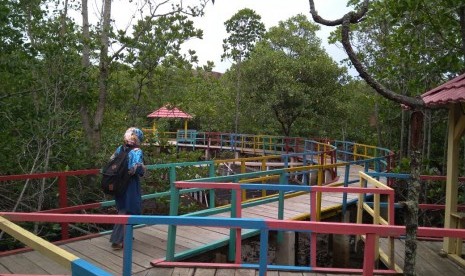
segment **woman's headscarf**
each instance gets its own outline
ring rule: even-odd
[[[144,136],[143,132],[139,129],[134,127],[130,127],[132,128],[127,129],[124,135],[124,141],[126,145],[135,146],[136,146],[140,145],[143,140]]]

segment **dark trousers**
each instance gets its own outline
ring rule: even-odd
[[[115,224],[113,228],[112,233],[110,238],[110,242],[112,243],[119,244],[123,243],[124,237],[124,229],[125,225],[121,224]],[[122,210],[118,212],[119,215],[123,215],[127,213],[123,210]]]

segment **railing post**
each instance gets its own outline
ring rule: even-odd
[[[375,244],[375,237],[376,235],[371,233],[367,233],[366,236],[364,252],[363,274],[365,276],[372,276],[374,272],[374,258],[375,254],[374,250]]]
[[[243,158],[241,161],[241,166],[240,170],[241,174],[247,173],[246,172],[246,166],[245,161]],[[246,192],[248,191],[244,190],[246,189],[242,190],[241,191],[242,200],[244,200],[245,202],[247,196]]]
[[[331,158],[331,164],[336,164],[337,162],[337,148],[333,150],[332,150],[330,154]],[[333,171],[334,177],[337,177],[337,167],[335,167],[337,166],[333,167]]]
[[[285,195],[284,191],[280,190],[279,192],[278,207],[278,218],[279,220],[283,220],[284,218],[284,195]],[[285,170],[284,169],[280,176],[279,184],[281,185],[285,185],[288,184],[287,174]],[[278,231],[278,233],[277,238],[278,242],[282,242],[284,237],[283,236],[283,231]]]
[[[278,215],[278,219],[281,220],[284,218],[284,191],[279,190],[279,204]],[[280,184],[282,185],[286,185],[288,184],[287,173],[284,171],[283,171],[280,176]]]
[[[317,250],[316,252],[317,246],[317,234],[313,232],[312,232],[310,236],[310,266],[312,267],[316,267],[317,263]],[[316,221],[318,220],[317,213],[317,206],[316,208],[317,202],[317,191],[313,191],[312,187],[310,187],[310,220],[312,221]]]
[[[289,168],[289,156],[287,155],[282,155],[283,160],[284,158],[283,163],[283,167],[285,168]]]
[[[363,221],[363,213],[364,209],[363,204],[365,199],[365,195],[360,193],[358,195],[358,199],[356,203],[357,209],[356,222],[357,224],[361,224]],[[359,187],[364,187],[363,182],[364,180],[362,175],[360,173],[359,176]],[[355,244],[362,238],[360,237],[362,236],[359,235],[355,236]]]
[[[268,237],[269,233],[268,229],[261,229],[260,234],[260,242],[259,263],[259,276],[266,276],[267,267],[268,259]]]
[[[369,170],[369,161],[364,161],[364,173],[368,174]],[[367,183],[368,183],[366,179],[363,179],[363,183],[362,183],[364,188],[367,188]],[[364,201],[366,202],[368,198],[368,195],[366,194],[364,194]]]
[[[357,154],[357,146],[355,143],[353,146],[353,154],[352,152],[353,157],[353,161],[357,161],[356,152]]]
[[[266,159],[262,159],[261,170],[262,171],[266,171],[267,169],[266,163]],[[265,197],[267,195],[267,191],[264,189],[262,189],[262,197]],[[267,182],[264,180],[263,179],[262,184],[264,184]]]
[[[377,193],[373,195],[374,199],[373,208],[374,214],[373,223],[376,225],[380,225],[381,223],[380,205],[381,197],[379,193]],[[374,253],[375,257],[375,261],[378,261],[379,259],[379,237],[377,236],[375,236]]]
[[[345,164],[344,181],[344,187],[348,187],[349,178],[350,174],[350,164],[349,162],[346,166]],[[347,192],[344,192],[343,194],[343,198],[342,211],[343,215],[345,215],[347,208]]]
[[[124,227],[124,235],[123,262],[123,276],[128,276],[132,275],[132,253],[133,243],[132,239],[133,235],[133,225],[127,223]]]
[[[209,192],[209,207],[210,209],[215,208],[215,191],[214,189],[210,189]],[[210,177],[214,177],[215,175],[215,164],[212,160],[209,166],[209,175]]]
[[[322,193],[321,192],[317,192],[316,201],[316,208],[317,212],[316,213],[316,218],[318,222],[320,218],[321,208]],[[320,166],[318,169],[317,186],[320,187],[322,186],[323,182],[323,178],[324,176],[322,167]]]
[[[62,175],[58,177],[59,193],[59,207],[62,208],[66,208],[67,206],[67,177],[63,175]],[[61,239],[64,240],[69,238],[69,224],[67,223],[60,223],[61,227],[61,235],[62,235]]]
[[[236,237],[235,250],[235,262],[236,264],[240,264],[242,262],[241,257],[242,232],[242,228],[236,228],[236,234],[235,232]],[[235,211],[236,209],[236,218],[242,218],[242,203],[240,189],[236,191]]]
[[[395,219],[394,214],[395,210],[394,199],[395,195],[394,190],[390,190],[388,194],[388,224],[391,225],[395,225]],[[395,244],[394,239],[391,235],[389,238],[389,253],[388,251],[389,257],[389,268],[391,269],[395,269],[395,261],[394,257],[395,253]]]
[[[235,251],[236,241],[236,233],[237,229],[233,228],[230,228],[230,236],[228,250],[228,260],[232,262],[233,261],[235,261],[235,255],[236,249]],[[237,203],[237,195],[235,195],[239,192],[234,189],[232,190],[231,191],[231,201],[230,208],[231,218],[236,218],[237,216],[237,211],[236,207]]]
[[[178,216],[179,196],[179,190],[176,188],[174,183],[176,179],[176,175],[175,166],[170,166],[170,205],[169,216]],[[174,261],[175,248],[176,238],[176,225],[168,225],[168,239],[167,244],[166,261]]]
[[[307,172],[309,171],[305,171],[302,175],[302,181],[303,185],[310,185],[309,182],[309,177]],[[304,153],[302,156],[303,164],[303,166],[307,166],[307,154]]]

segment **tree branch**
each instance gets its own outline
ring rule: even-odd
[[[5,98],[13,97],[21,95],[28,94],[41,91],[45,89],[46,88],[41,88],[37,89],[28,91],[25,91],[13,93],[9,93],[5,95],[0,96],[0,100],[7,99]],[[2,103],[1,100],[0,103]]]
[[[162,17],[175,14],[180,13],[192,16],[197,16],[203,14],[203,10],[210,0],[203,0],[200,5],[202,7],[198,10],[194,10],[193,8],[187,7],[192,11],[185,10],[183,6],[183,2],[181,1],[179,6],[173,10],[168,12],[157,14],[158,9],[162,6],[170,2],[169,0],[164,1],[156,4],[153,8],[150,1],[149,3],[150,9],[149,16],[146,20],[151,20],[155,18]],[[111,61],[120,55],[121,52],[127,48],[128,44],[124,43],[118,50],[116,50],[109,60]],[[136,40],[143,35],[143,33],[147,31],[151,26],[146,24],[146,27],[141,29],[140,31],[133,35],[133,39]]]
[[[331,21],[324,19],[317,14],[313,0],[309,0],[311,12],[313,18],[315,22],[328,26],[337,26],[341,24],[342,44],[351,62],[359,74],[361,78],[365,80],[371,87],[381,95],[386,98],[409,107],[424,107],[424,103],[421,99],[405,96],[392,91],[384,86],[373,78],[365,69],[352,47],[350,39],[350,24],[359,22],[363,20],[363,18],[368,10],[369,0],[364,0],[360,9],[356,12],[352,11],[345,14],[342,18]]]
[[[310,8],[310,12],[315,22],[327,26],[335,26],[342,25],[344,17],[334,20],[327,20],[318,15],[318,14],[315,8],[314,2],[313,0],[309,0]],[[350,23],[357,23],[361,21],[368,10],[369,0],[364,0],[360,10],[356,13],[352,11],[345,15],[345,16],[350,15]]]

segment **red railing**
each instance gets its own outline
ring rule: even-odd
[[[87,175],[95,175],[99,174],[100,170],[98,169],[91,169],[87,170],[68,171],[62,172],[51,172],[30,174],[18,175],[10,175],[0,176],[0,182],[14,181],[21,180],[37,179],[52,178],[58,178],[58,203],[59,209],[42,211],[40,212],[66,212],[68,205],[68,199],[67,178],[72,176]],[[61,223],[61,235],[63,240],[69,239],[69,223]],[[83,205],[80,205],[68,210],[69,211],[83,210]]]

